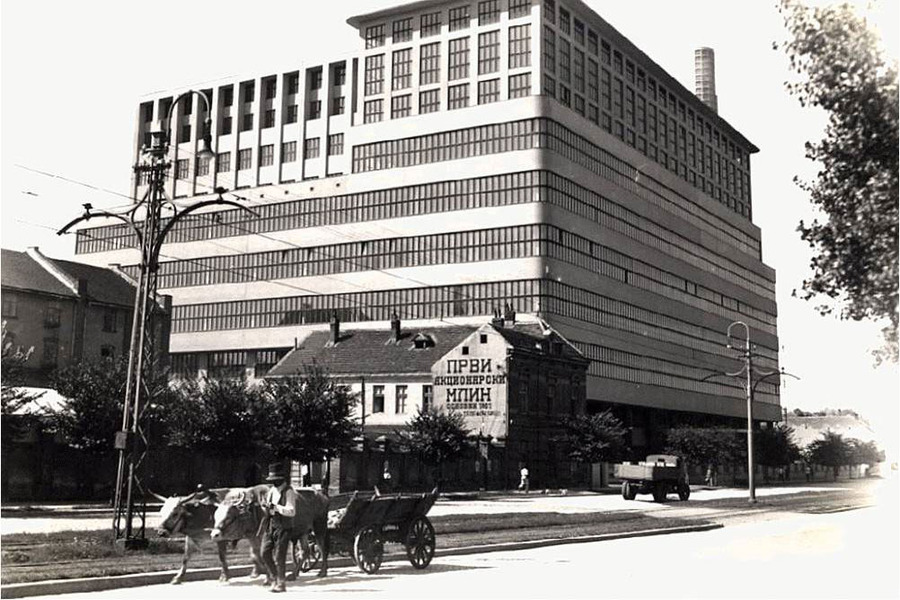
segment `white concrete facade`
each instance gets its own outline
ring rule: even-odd
[[[190,366],[209,360],[206,354],[241,351],[249,366],[256,351],[283,352],[308,331],[325,327],[333,309],[349,327],[386,319],[395,309],[405,324],[489,319],[493,309],[509,301],[517,311],[541,316],[589,357],[588,402],[736,419],[744,414],[745,396],[737,380],[701,381],[708,372],[737,369],[734,354],[725,348],[725,328],[738,319],[750,325],[762,368],[778,368],[774,270],[761,263],[760,232],[751,220],[748,156],[758,150],[579,0],[473,0],[467,3],[426,0],[348,20],[360,33],[360,47],[339,59],[297,65],[293,71],[234,78],[210,88],[214,148],[228,164],[216,162],[205,175],[194,161],[204,116],[195,97],[189,115],[184,101],[174,109],[180,136],[168,189],[173,198],[200,199],[221,185],[259,212],[260,219],[245,219],[235,211],[208,211],[188,226],[174,228],[165,247],[159,290],[174,297],[172,352]],[[79,260],[133,267],[138,253],[125,247],[127,239],[114,225],[81,230],[78,244]],[[146,136],[181,90],[173,90],[140,104],[136,126],[135,157]],[[765,421],[780,418],[776,382],[758,386],[756,417]],[[467,106],[450,110],[451,100],[459,101],[460,85],[468,85]],[[381,99],[381,119],[372,123],[372,105]],[[369,58],[383,56],[380,74]],[[454,12],[467,5],[467,21]],[[436,98],[440,109],[424,113]],[[146,188],[135,181],[138,198]]]

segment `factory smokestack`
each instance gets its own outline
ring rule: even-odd
[[[715,80],[715,58],[713,48],[702,47],[695,50],[695,93],[698,98],[717,113],[718,109]]]

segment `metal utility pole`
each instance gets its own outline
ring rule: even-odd
[[[121,214],[96,209],[86,203],[84,214],[64,226],[57,234],[65,234],[76,224],[94,217],[108,217],[120,220],[131,229],[140,251],[139,274],[135,298],[121,430],[116,433],[114,446],[118,454],[113,527],[116,541],[124,540],[125,549],[136,549],[146,546],[146,491],[143,484],[143,469],[149,448],[145,428],[144,415],[153,393],[155,374],[155,338],[159,308],[157,293],[157,277],[160,250],[167,235],[175,224],[191,213],[208,206],[229,205],[256,215],[254,211],[222,197],[226,189],[215,187],[216,199],[197,202],[187,207],[178,208],[166,197],[165,184],[172,163],[169,159],[171,121],[174,109],[182,99],[194,94],[202,99],[207,115],[201,150],[196,154],[199,158],[210,161],[216,156],[211,148],[210,103],[205,94],[190,89],[178,96],[170,105],[164,124],[166,128],[152,133],[152,144],[141,151],[145,160],[133,169],[139,177],[146,175],[149,185],[142,199]],[[163,210],[170,212],[164,223]]]
[[[749,327],[742,321],[731,322],[727,330],[728,348],[732,348],[732,329],[736,326],[743,326],[746,336],[743,352],[745,365],[743,369],[735,373],[728,373],[728,375],[735,376],[741,375],[745,370],[746,374],[747,414],[747,446],[749,503],[756,503],[753,446],[753,434],[752,405],[754,388],[752,384],[752,352]]]

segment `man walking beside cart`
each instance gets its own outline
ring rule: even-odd
[[[265,508],[269,516],[261,547],[261,557],[272,581],[271,592],[285,592],[286,556],[295,514],[296,494],[289,483],[282,463],[271,463],[269,467],[269,473],[265,481],[273,485],[266,497]]]

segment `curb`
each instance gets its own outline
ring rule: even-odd
[[[164,584],[168,583],[176,571],[159,572],[88,578],[56,580],[5,585],[0,587],[0,598],[21,598],[34,596],[92,592]],[[468,555],[472,554],[520,550],[569,544],[573,544],[662,535],[708,531],[723,528],[718,522],[700,525],[686,526],[564,538],[556,538],[492,544],[436,550],[435,557]],[[218,567],[189,570],[182,579],[186,582],[218,579],[221,571]],[[250,565],[228,567],[232,577],[248,576],[251,571]],[[351,558],[334,558],[329,561],[329,566],[344,567],[354,565]],[[401,552],[385,553],[385,560],[400,559],[406,556]]]

